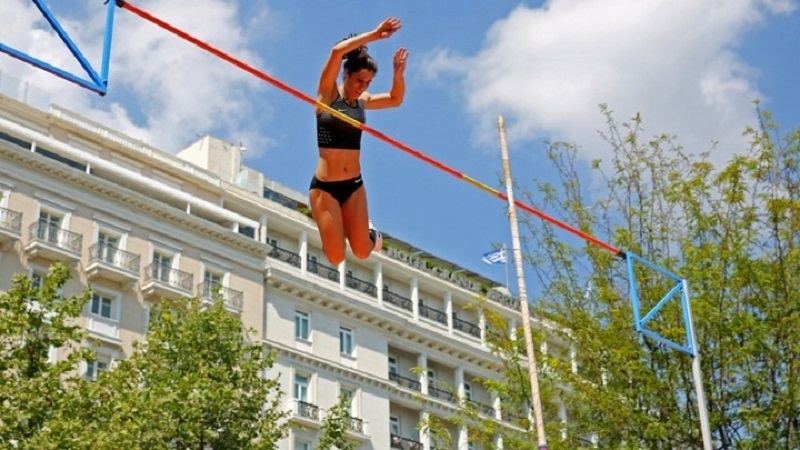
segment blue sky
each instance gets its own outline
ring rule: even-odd
[[[391,55],[399,46],[409,48],[406,100],[400,109],[371,112],[369,125],[493,187],[503,190],[496,124],[499,113],[507,119],[513,176],[522,188],[533,188],[535,180],[547,180],[551,171],[545,159],[543,140],[565,140],[579,144],[582,159],[602,158],[611,151],[596,137],[604,122],[597,105],[607,103],[621,122],[641,112],[648,134],[675,133],[688,150],[698,153],[719,142],[710,157],[720,165],[746,148],[740,132],[756,120],[752,100],[758,98],[785,128],[800,126],[800,14],[797,0],[641,0],[457,1],[412,2],[399,0],[366,1],[182,0],[140,0],[133,3],[313,96],[320,70],[330,46],[350,33],[371,30],[385,17],[400,17],[404,26],[393,38],[369,46],[380,67],[371,92],[390,88]],[[246,164],[298,191],[305,192],[316,161],[315,126],[312,107],[119,9],[112,52],[109,95],[103,98],[0,54],[0,70],[49,92],[53,101],[172,153],[186,146],[201,132],[247,146]],[[503,202],[366,135],[361,153],[372,219],[388,233],[465,267],[503,282],[503,266],[486,266],[479,257],[495,243],[511,241]],[[0,32],[0,42],[77,72],[69,54],[51,34],[30,0],[0,1],[0,17],[8,18]],[[99,64],[105,8],[95,0],[47,1],[89,58]]]

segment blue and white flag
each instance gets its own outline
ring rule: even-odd
[[[501,263],[506,263],[507,261],[506,248],[499,248],[501,249],[489,252],[483,254],[482,261],[488,264]]]

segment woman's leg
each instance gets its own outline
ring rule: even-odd
[[[344,231],[350,244],[351,249],[354,255],[360,259],[367,259],[374,248],[374,244],[370,238],[369,231],[369,219],[365,186],[362,186],[355,190],[342,206],[342,214],[344,226]]]
[[[328,260],[332,265],[336,266],[345,259],[345,225],[343,221],[342,208],[337,200],[330,194],[319,189],[310,189],[309,196],[312,216],[318,227],[323,246],[323,250]]]

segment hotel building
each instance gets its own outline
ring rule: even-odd
[[[511,412],[475,379],[497,377],[500,364],[487,345],[488,329],[483,311],[475,307],[478,295],[488,299],[484,306],[506,317],[512,328],[519,324],[517,303],[502,292],[502,285],[385,234],[384,250],[363,261],[350,257],[336,268],[327,264],[314,222],[307,216],[306,196],[266,179],[264,175],[242,165],[240,148],[207,135],[174,156],[54,105],[35,107],[12,96],[0,94],[0,290],[8,290],[12,274],[26,273],[37,280],[56,259],[69,264],[73,277],[64,290],[76,294],[90,284],[95,290],[80,319],[99,358],[81,369],[89,379],[132,352],[132,343],[143,338],[148,326],[150,307],[163,299],[197,296],[208,301],[213,288],[220,285],[227,309],[256,333],[252,338],[278,354],[273,373],[280,378],[291,429],[280,450],[312,450],[327,410],[344,394],[351,399],[350,438],[365,450],[438,448],[431,438],[417,427],[421,420],[453,416],[459,402],[470,401],[482,414],[514,429]],[[458,450],[472,449],[468,427],[448,427]],[[542,345],[542,350],[571,357],[554,337]]]

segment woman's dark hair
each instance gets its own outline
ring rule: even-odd
[[[362,46],[351,51],[344,55],[344,69],[349,73],[355,73],[362,69],[366,69],[376,74],[378,70],[377,64],[367,51],[367,46]],[[355,35],[351,35],[352,38]]]

